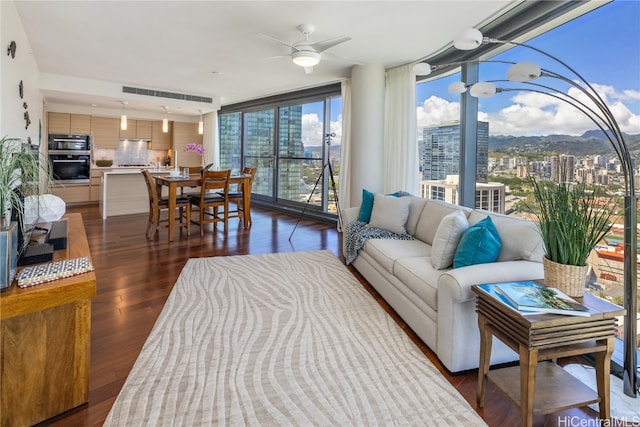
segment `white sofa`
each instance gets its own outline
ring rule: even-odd
[[[454,373],[479,367],[479,335],[474,295],[470,289],[474,284],[543,279],[543,248],[540,236],[534,222],[421,198],[411,197],[408,218],[405,225],[408,233],[414,236],[416,240],[368,239],[352,264],[435,353],[447,369]],[[490,215],[502,240],[502,246],[496,262],[436,270],[431,263],[432,244],[442,218],[455,210],[461,210],[465,215],[470,226]],[[517,355],[498,340],[494,338],[491,365],[517,360]],[[360,207],[342,209],[342,217],[344,226],[358,219]]]

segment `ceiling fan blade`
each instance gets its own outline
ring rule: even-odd
[[[258,37],[265,40],[278,43],[293,49],[297,49],[296,47],[288,43],[270,36],[265,34],[259,33],[258,32],[257,37]]]
[[[310,45],[316,52],[320,53],[332,47],[345,42],[351,40],[351,37],[347,36],[340,36],[333,38],[322,41],[316,42]]]
[[[360,61],[355,59],[338,55],[327,52],[323,53],[322,58],[327,60],[330,61],[348,63],[354,65],[363,65],[363,62]]]

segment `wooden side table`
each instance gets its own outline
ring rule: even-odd
[[[523,315],[505,304],[478,286],[473,286],[472,290],[477,296],[478,323],[480,331],[480,361],[478,381],[477,403],[480,408],[484,405],[486,380],[490,379],[511,401],[521,409],[522,426],[531,426],[535,415],[542,415],[599,402],[600,419],[610,419],[610,361],[614,348],[616,317],[626,313],[623,308],[588,294],[579,301],[589,309],[591,316],[587,317],[547,314]],[[595,364],[598,393],[594,392],[551,360],[561,357],[580,355],[595,352]],[[519,354],[520,366],[489,370],[492,336],[495,336]]]
[[[89,387],[91,309],[91,299],[96,293],[96,277],[94,271],[22,289],[14,283],[11,289],[0,295],[0,426],[30,426],[87,402]],[[90,256],[89,247],[80,213],[66,214],[68,235],[67,248],[55,251],[53,261]]]

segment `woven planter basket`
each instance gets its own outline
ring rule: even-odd
[[[568,295],[572,297],[583,297],[585,287],[587,278],[588,265],[582,266],[576,266],[561,264],[549,260],[543,256],[544,280],[546,286],[556,288]]]

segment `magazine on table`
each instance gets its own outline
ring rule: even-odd
[[[555,288],[546,287],[532,281],[524,281],[522,282],[512,282],[500,283],[493,285],[496,293],[508,300],[511,306],[522,312],[537,313],[547,313],[578,316],[591,316],[587,307]]]
[[[477,286],[496,299],[515,311],[523,315],[527,315],[540,314],[540,313],[536,311],[520,310],[508,299],[502,293],[498,292],[494,284],[481,284]]]

